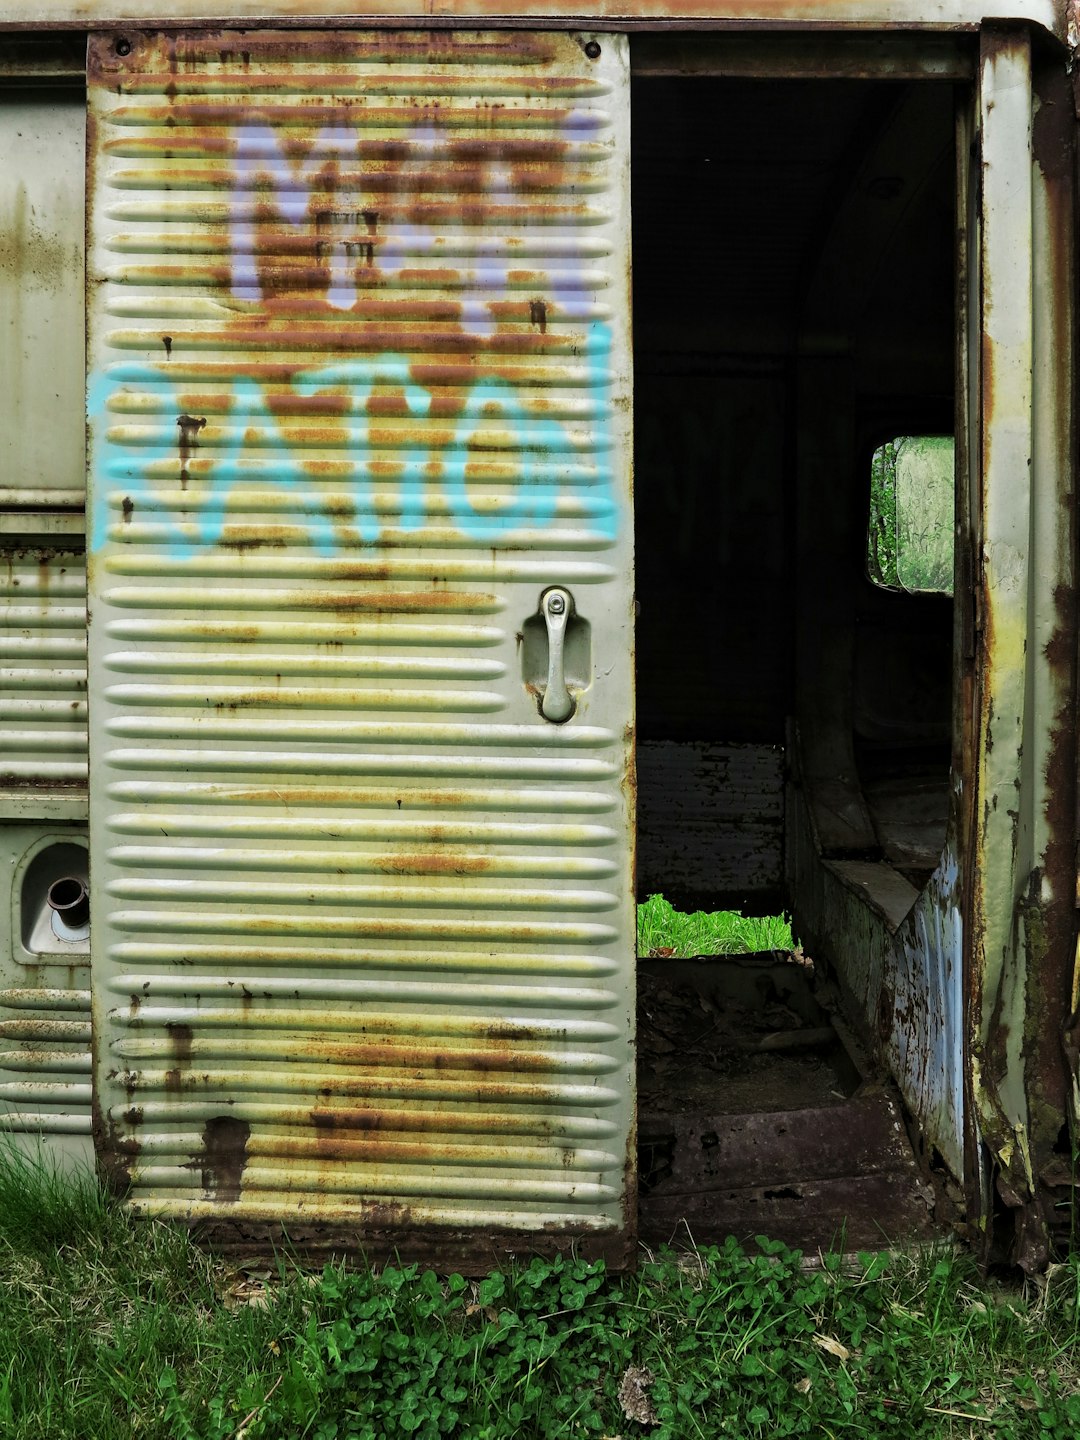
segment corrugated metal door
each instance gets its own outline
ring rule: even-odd
[[[629,436],[628,69],[625,39],[609,35],[292,33],[99,36],[90,44],[90,553],[95,1102],[99,1149],[143,1211],[236,1221],[347,1224],[363,1234],[487,1254],[492,1234],[584,1234],[615,1256],[632,1230],[632,557]]]

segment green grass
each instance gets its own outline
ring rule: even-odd
[[[645,956],[657,953],[683,957],[702,955],[741,954],[774,950],[791,951],[794,947],[790,921],[786,916],[746,917],[734,911],[684,913],[677,910],[661,895],[653,895],[638,906],[638,955]]]
[[[657,1440],[791,1436],[969,1440],[1073,1440],[1080,1431],[1080,1260],[1057,1265],[1039,1286],[1010,1290],[985,1285],[964,1253],[828,1256],[808,1271],[797,1254],[766,1240],[645,1258],[636,1275],[616,1276],[574,1257],[529,1263],[478,1282],[401,1266],[378,1275],[329,1267],[314,1277],[280,1263],[253,1281],[204,1256],[178,1228],[130,1219],[84,1175],[72,1181],[0,1147],[0,1436],[8,1440],[378,1440],[455,1438],[481,1440],[652,1435]]]

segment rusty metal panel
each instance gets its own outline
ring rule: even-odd
[[[83,552],[20,548],[0,551],[0,816],[77,816],[84,813],[87,776],[85,558]]]
[[[972,1091],[978,1126],[1016,1195],[1033,1190],[1022,1063],[1025,975],[1014,937],[1025,864],[1031,856],[1029,796],[1024,793],[1025,706],[1028,677],[1030,526],[1032,503],[1032,314],[1031,62],[1029,37],[1017,32],[985,42],[979,95],[982,181],[980,265],[983,295],[977,372],[980,377],[979,570],[978,665],[979,677],[975,836],[975,891],[972,898]]]
[[[1076,372],[1076,127],[1069,78],[1063,65],[1050,65],[1039,55],[1033,67],[1032,165],[1033,275],[1032,312],[1034,370],[1032,423],[1035,500],[1032,521],[1032,625],[1028,648],[1036,726],[1025,751],[1030,798],[1033,863],[1021,912],[1020,940],[1028,973],[1024,1052],[1029,1114],[1029,1136],[1041,1184],[1053,1185],[1053,1171],[1061,1169],[1061,1116],[1066,1113],[1067,1069],[1061,1039],[1064,1018],[1072,1009],[1072,965],[1075,947],[1077,617],[1076,606],[1077,485]],[[1075,1194],[1060,1208],[1044,1188],[1040,1198],[1059,1239],[1068,1235]]]
[[[261,23],[312,25],[321,17],[400,24],[417,21],[423,24],[576,21],[589,25],[627,26],[650,21],[658,25],[695,27],[703,22],[784,26],[817,25],[866,28],[975,28],[985,19],[1026,19],[1065,39],[1074,23],[1074,0],[927,0],[922,6],[907,0],[701,0],[533,0],[317,0],[280,0],[268,6],[264,0],[180,0],[168,7],[156,0],[0,0],[0,25],[22,26],[65,25],[82,28],[129,21],[161,24],[257,21]]]
[[[1041,71],[1037,86],[1028,36],[1005,29],[984,35],[980,92],[982,164],[982,311],[978,353],[980,441],[977,672],[978,732],[974,835],[976,876],[972,905],[972,983],[971,1050],[973,1100],[998,1204],[1015,1215],[1015,1256],[1030,1269],[1047,1259],[1047,1203],[1041,1176],[1055,1166],[1066,1103],[1059,1036],[1069,1009],[1069,967],[1074,938],[1075,631],[1073,378],[1075,233],[1073,217],[1074,137],[1065,76]]]
[[[632,1227],[632,729],[627,44],[620,36],[322,33],[100,37],[90,43],[90,486],[95,1086],[99,1150],[141,1210],[246,1223],[301,1219],[391,1233],[593,1234],[619,1249]],[[548,722],[553,622],[540,601],[550,586],[562,587],[570,719]]]

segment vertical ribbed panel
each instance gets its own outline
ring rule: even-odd
[[[91,476],[95,1045],[99,1142],[145,1209],[250,1221],[307,1217],[408,1233],[429,1226],[622,1234],[632,1098],[631,641],[626,40],[603,35],[598,56],[569,34],[290,34],[137,37],[123,58],[105,38],[91,40]],[[561,726],[540,716],[533,664],[541,593],[552,584],[568,588],[575,603],[576,714]]]
[[[86,649],[85,562],[82,553],[51,550],[0,550],[0,791],[35,793],[55,788],[82,789],[86,783]]]

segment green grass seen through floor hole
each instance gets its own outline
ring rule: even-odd
[[[746,917],[736,911],[696,912],[688,914],[678,911],[661,895],[653,895],[637,906],[638,954],[645,957],[658,951],[682,958],[703,955],[743,954],[774,950],[793,950],[794,942],[789,918],[785,916]]]
[[[1080,1261],[1072,1259],[1022,1289],[983,1282],[969,1256],[943,1249],[908,1255],[828,1254],[810,1271],[785,1246],[759,1238],[675,1254],[644,1255],[636,1273],[616,1275],[574,1256],[520,1262],[478,1281],[401,1265],[379,1275],[332,1266],[311,1275],[284,1262],[233,1269],[204,1255],[179,1227],[131,1218],[84,1174],[70,1180],[0,1144],[0,1436],[7,1440],[549,1440],[610,1436],[659,1440],[762,1440],[786,1436],[910,1440],[1073,1440],[1080,1431]]]

